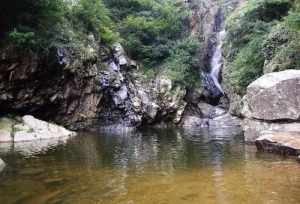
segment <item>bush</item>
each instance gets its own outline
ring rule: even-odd
[[[230,16],[226,22],[227,35],[224,47],[225,59],[230,70],[228,74],[228,78],[229,82],[238,94],[244,94],[247,86],[253,81],[259,77],[264,73],[264,66],[266,58],[272,58],[271,56],[276,55],[275,50],[279,41],[277,44],[267,43],[264,40],[268,38],[268,34],[273,31],[272,27],[276,26],[280,22],[279,20],[285,19],[284,16],[288,15],[288,12],[292,5],[290,0],[250,0],[244,4],[244,6],[239,9]],[[266,45],[270,47],[266,49]]]
[[[111,20],[109,10],[105,6],[101,0],[79,0],[77,4],[72,8],[71,21],[80,29],[85,28],[87,33],[93,33],[97,39],[101,40],[105,43],[112,43],[118,40],[118,36],[113,27],[115,23]]]
[[[21,0],[23,1],[15,0],[9,0],[3,2],[3,6],[0,10],[2,18],[5,18],[1,21],[5,23],[4,27],[4,31],[11,31],[15,28],[26,27],[32,30],[38,30],[47,29],[61,21],[64,16],[65,9],[65,5],[64,0],[34,0],[36,1],[28,0]]]
[[[118,26],[120,34],[124,40],[124,45],[133,59],[143,62],[148,67],[158,66],[163,60],[170,56],[169,50],[171,50],[174,43],[173,42],[183,37],[184,35],[185,26],[184,21],[188,14],[184,8],[172,1],[166,0],[161,1],[151,0],[106,0],[105,3],[114,15],[114,19],[119,22]]]
[[[35,37],[35,33],[33,32],[19,32],[16,30],[13,31],[9,33],[9,38],[11,42],[15,45],[20,48],[24,48],[29,49],[33,47],[36,43]]]
[[[243,95],[245,92],[248,85],[263,74],[264,59],[263,55],[262,50],[263,37],[261,36],[254,39],[246,46],[240,50],[233,62],[228,65],[230,69],[228,73],[230,82],[235,91],[239,94]]]
[[[199,49],[200,45],[198,40],[191,37],[179,41],[176,43],[175,48],[161,66],[161,70],[171,79],[176,83],[180,85],[192,87],[195,83],[200,81],[199,78],[200,76],[197,68],[196,67],[197,57],[196,52],[197,54]]]

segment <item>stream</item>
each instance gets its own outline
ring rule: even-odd
[[[5,170],[0,176],[0,204],[61,204],[180,204],[214,204],[269,203],[276,204],[287,203],[291,204],[300,202],[300,166],[295,160],[267,153],[257,153],[256,147],[245,145],[241,134],[231,134],[224,135],[204,130],[160,129],[146,129],[136,132],[100,133],[80,133],[77,137],[56,141],[44,141],[41,146],[37,146],[33,143],[21,143],[12,148],[3,144],[0,148],[0,157],[8,163]]]

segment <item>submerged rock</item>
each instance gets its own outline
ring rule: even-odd
[[[27,141],[44,139],[64,137],[67,137],[76,135],[76,133],[68,130],[66,128],[50,123],[37,119],[32,116],[28,115],[27,115],[23,117],[22,118],[20,122],[16,120],[11,119],[7,119],[5,118],[0,120],[1,122],[6,121],[7,127],[1,128],[2,133],[4,134],[0,134],[0,142],[14,142]]]
[[[258,150],[278,153],[286,155],[299,155],[300,153],[300,132],[263,132],[260,137],[255,140],[255,143]]]
[[[6,165],[2,159],[0,157],[0,174],[2,172]]]

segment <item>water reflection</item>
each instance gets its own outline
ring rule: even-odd
[[[40,140],[28,141],[23,142],[19,142],[13,143],[15,142],[0,143],[0,154],[19,154],[26,157],[31,157],[35,155],[47,152],[50,149],[56,148],[56,147],[61,145],[65,145],[66,143],[70,138],[71,137],[61,137],[59,138],[52,138]]]
[[[113,132],[99,133],[82,133],[78,136],[65,141],[42,146],[50,148],[41,148],[39,153],[35,147],[34,151],[14,150],[0,147],[0,156],[8,163],[8,167],[0,178],[0,203],[28,203],[33,204],[48,203],[53,204],[100,203],[109,204],[130,203],[135,204],[172,203],[218,203],[222,204],[259,203],[282,203],[284,198],[289,203],[297,203],[300,199],[300,168],[298,164],[275,155],[256,153],[252,147],[245,146],[241,135],[229,134],[226,130],[223,135],[215,134],[208,130],[147,129],[140,131]],[[19,152],[25,152],[26,157],[20,156]],[[14,157],[16,151],[18,156]]]

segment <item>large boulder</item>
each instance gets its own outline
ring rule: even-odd
[[[243,114],[248,118],[271,121],[284,121],[282,120],[296,121],[300,119],[300,70],[287,70],[282,72],[270,73],[265,75],[261,77],[249,85],[247,89],[247,93],[244,101]]]
[[[201,102],[197,104],[198,107],[201,113],[201,116],[204,118],[214,118],[225,114],[226,112],[226,110],[221,108],[217,106],[213,106],[209,104],[204,102]]]
[[[243,124],[243,128],[245,132],[245,140],[248,142],[255,142],[256,139],[261,136],[262,132],[266,131],[293,132],[300,132],[300,70],[285,70],[285,71],[266,74],[250,84],[247,89],[247,92],[242,102],[243,106],[242,113],[245,118]]]
[[[0,133],[3,132],[0,135],[0,142],[17,142],[28,141],[53,138],[67,137],[76,135],[76,133],[68,130],[66,128],[50,123],[37,119],[32,116],[28,115],[24,116],[20,121],[12,119],[1,119],[0,121],[7,121],[7,125],[6,129],[1,129]]]
[[[255,143],[256,145],[258,150],[278,153],[286,155],[295,155],[295,156],[300,154],[300,132],[264,132],[260,137],[256,139]]]

